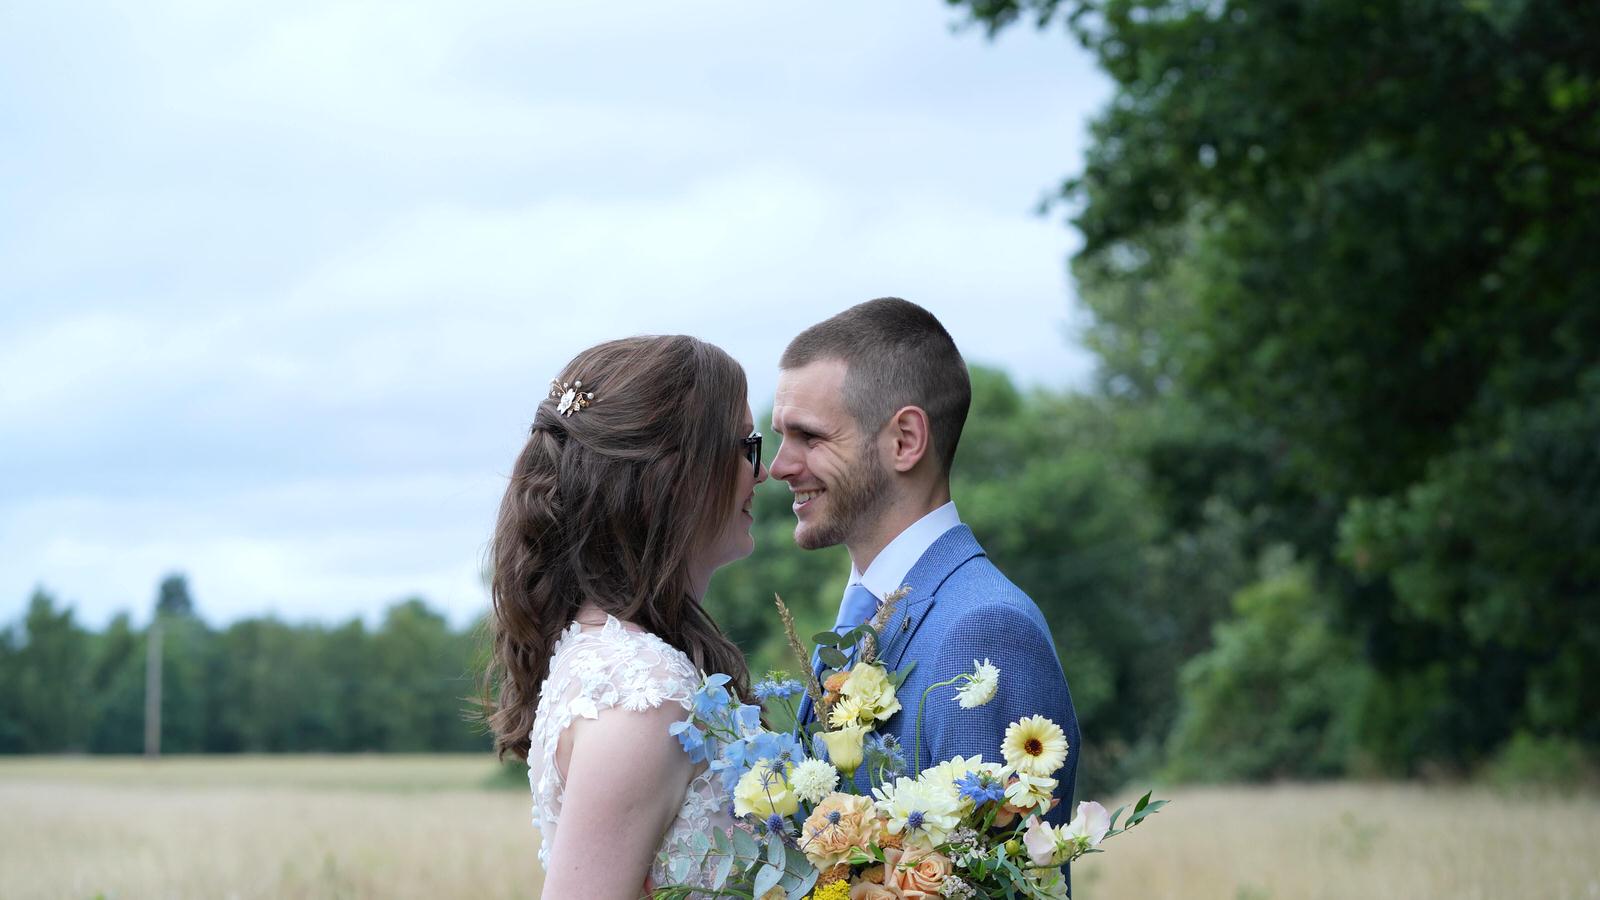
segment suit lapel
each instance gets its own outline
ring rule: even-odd
[[[882,631],[879,657],[886,668],[892,671],[900,667],[911,638],[936,601],[938,590],[953,572],[970,559],[984,554],[967,525],[959,525],[942,534],[918,560],[907,576],[905,583],[912,589],[898,604]]]

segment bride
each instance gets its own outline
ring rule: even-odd
[[[657,854],[682,836],[730,824],[728,803],[703,763],[696,767],[667,728],[685,716],[704,673],[727,672],[740,695],[748,695],[748,672],[741,654],[699,604],[714,570],[753,551],[751,504],[755,486],[766,479],[741,367],[721,349],[685,335],[614,340],[582,352],[563,369],[537,413],[504,495],[492,544],[491,684],[499,689],[489,717],[498,752],[528,759],[546,898],[635,898],[667,877]]]

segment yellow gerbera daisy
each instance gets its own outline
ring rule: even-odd
[[[1043,716],[1031,716],[1019,720],[1008,727],[1002,745],[1002,751],[1008,765],[1018,772],[1040,777],[1049,777],[1063,765],[1069,751],[1069,744],[1061,728]]]

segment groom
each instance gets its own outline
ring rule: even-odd
[[[1001,745],[1008,724],[1030,714],[1048,717],[1062,728],[1071,747],[1064,767],[1057,773],[1059,806],[1047,819],[1057,824],[1070,818],[1080,734],[1066,681],[1043,615],[1033,601],[1001,574],[960,519],[948,488],[951,467],[972,396],[966,367],[951,337],[931,313],[899,298],[882,298],[857,305],[800,333],[782,355],[772,425],[782,442],[769,472],[789,485],[794,496],[795,540],[803,550],[845,544],[853,564],[835,627],[842,632],[870,618],[886,594],[906,584],[910,588],[882,630],[881,661],[891,671],[916,662],[900,693],[905,708],[880,726],[879,732],[896,735],[905,751],[910,774],[957,755],[1002,762]],[[999,692],[988,705],[962,710],[952,699],[954,687],[935,691],[927,701],[919,757],[914,759],[916,704],[928,686],[954,677],[986,658],[1001,670]],[[803,701],[802,722],[810,716],[809,701]]]

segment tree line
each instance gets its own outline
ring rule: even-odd
[[[200,616],[181,574],[162,580],[151,620],[161,628],[161,752],[183,753],[399,751],[462,751],[487,749],[489,741],[467,718],[464,700],[478,690],[477,635],[470,629],[456,630],[418,598],[391,605],[375,629],[356,618],[339,625],[290,624],[271,617],[245,618],[223,627],[211,627]],[[23,616],[0,632],[0,753],[138,753],[144,751],[147,647],[151,626],[134,627],[127,612],[118,615],[99,633],[88,630],[46,590],[36,589]]]

